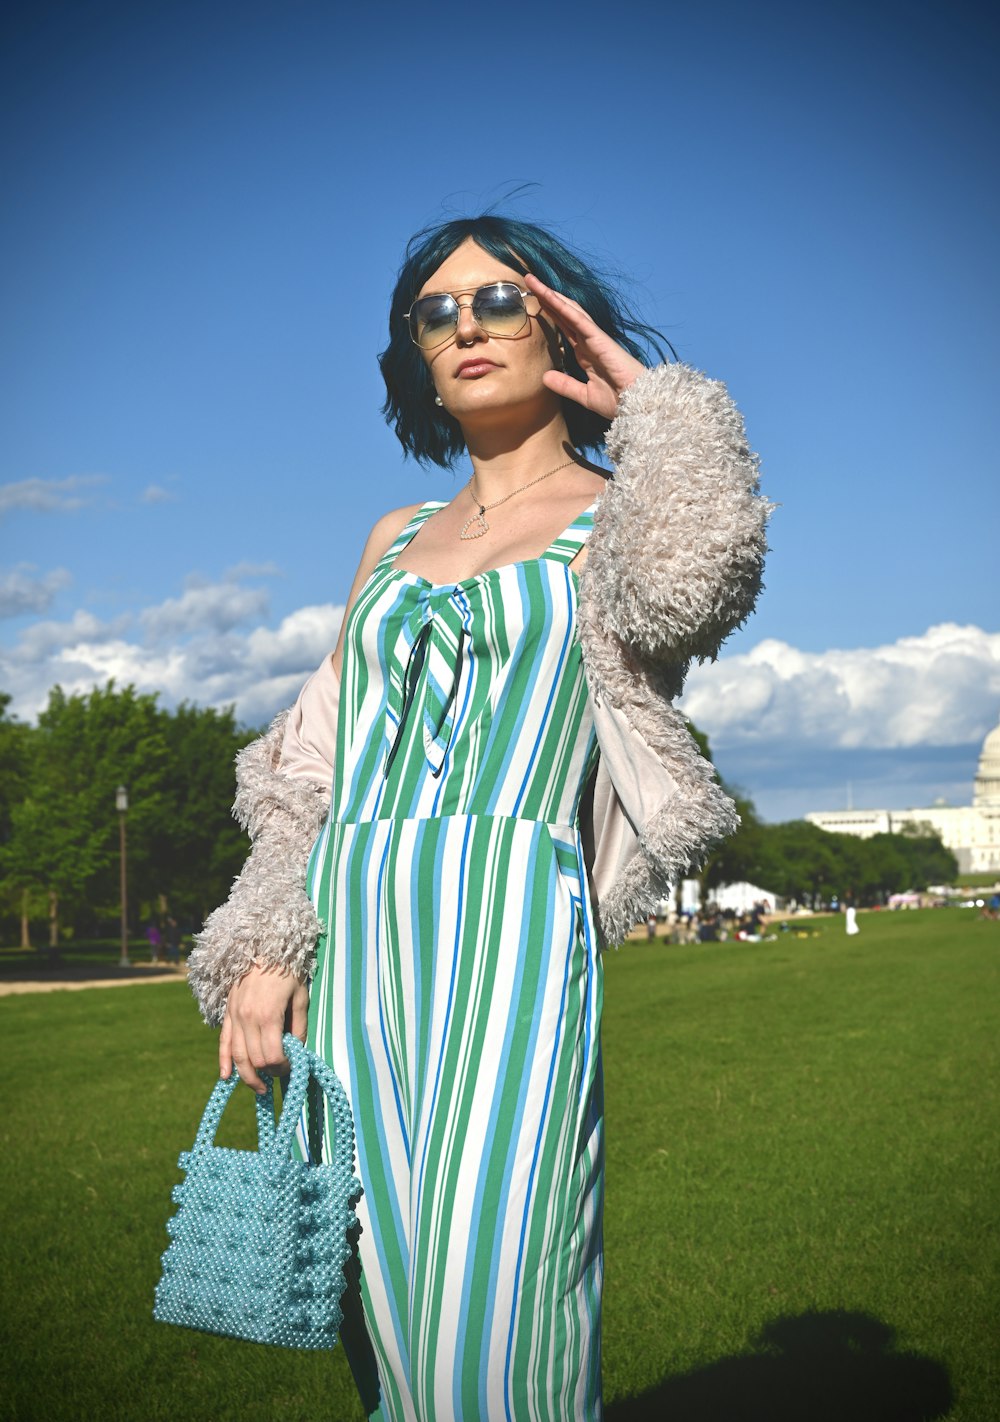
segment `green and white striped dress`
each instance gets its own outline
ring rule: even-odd
[[[600,1324],[602,1273],[603,1117],[600,1036],[602,979],[578,826],[581,795],[599,754],[576,629],[577,574],[567,566],[592,529],[596,499],[542,555],[440,586],[393,563],[440,501],[424,503],[379,562],[353,607],[346,629],[331,813],[310,860],[309,889],[326,930],[311,987],[308,1043],[336,1069],[352,1104],[363,1193],[359,1206],[360,1298],[366,1328],[342,1334],[370,1415],[398,1422],[590,1422],[601,1417]]]

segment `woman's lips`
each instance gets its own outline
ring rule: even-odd
[[[486,360],[477,360],[464,363],[457,369],[456,376],[460,379],[470,379],[482,376],[497,368],[494,362]]]

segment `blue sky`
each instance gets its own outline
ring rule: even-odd
[[[427,222],[494,203],[520,183],[532,185],[508,204],[627,276],[634,301],[688,362],[726,381],[744,413],[776,513],[764,598],[718,664],[695,671],[685,706],[710,733],[719,765],[772,819],[845,803],[900,806],[968,797],[979,742],[1000,714],[997,461],[996,34],[979,5],[894,5],[534,6],[528,16],[463,6],[205,3],[22,4],[8,9],[0,84],[4,335],[0,344],[0,684],[31,717],[56,681],[75,690],[112,675],[176,699],[228,704],[256,724],[284,705],[331,644],[368,528],[388,507],[451,494],[465,477],[406,464],[381,417],[378,366],[390,289],[408,235]]]

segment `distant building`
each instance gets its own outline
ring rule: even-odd
[[[975,779],[972,805],[958,807],[940,804],[929,807],[900,810],[851,810],[808,813],[804,818],[827,831],[854,834],[864,838],[883,832],[901,833],[915,826],[928,826],[955,855],[961,872],[972,873],[1000,871],[1000,728],[999,724],[985,738]]]

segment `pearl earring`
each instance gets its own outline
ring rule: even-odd
[[[439,407],[443,407],[443,403],[442,399],[439,394],[434,397],[434,404]]]

